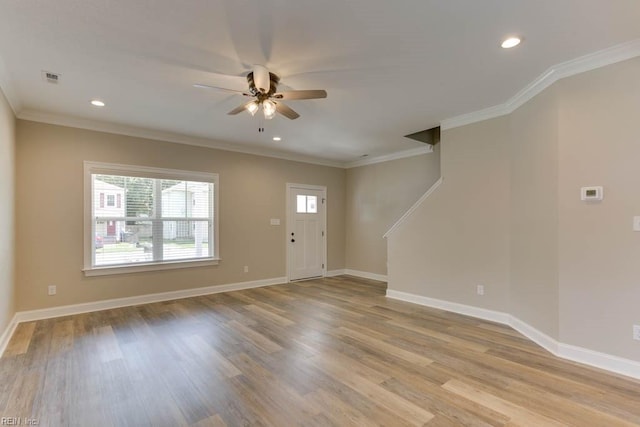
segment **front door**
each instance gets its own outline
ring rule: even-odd
[[[288,267],[289,280],[298,280],[323,276],[325,268],[325,241],[326,189],[322,187],[288,184],[288,219],[287,223]]]

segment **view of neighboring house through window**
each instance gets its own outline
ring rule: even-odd
[[[215,208],[217,175],[115,165],[87,163],[85,173],[90,185],[90,216],[88,220],[91,231],[91,253],[86,257],[85,270],[98,268],[213,260],[217,259]]]

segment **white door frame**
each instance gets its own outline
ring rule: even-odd
[[[322,206],[322,217],[324,233],[323,240],[323,248],[322,252],[323,256],[323,260],[322,277],[326,277],[327,273],[327,239],[328,233],[327,228],[327,187],[314,185],[289,183],[286,183],[286,231],[285,235],[286,253],[286,272],[287,282],[290,282],[290,274],[291,258],[292,254],[290,242],[290,227],[292,226],[291,209],[292,211],[290,192],[292,188],[310,190],[321,191],[323,200],[319,205]]]

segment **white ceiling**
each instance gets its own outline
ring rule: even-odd
[[[0,0],[0,82],[18,116],[43,116],[95,121],[195,137],[200,144],[218,146],[220,141],[239,150],[273,150],[339,162],[355,161],[363,155],[381,156],[423,146],[402,136],[436,126],[443,120],[504,102],[553,65],[640,37],[640,0],[271,0],[190,0],[181,2],[166,0]],[[245,76],[253,64],[263,64],[282,78],[282,84],[293,89],[327,89],[328,99],[287,102],[302,115],[293,122],[281,116],[265,123],[266,133],[259,134],[260,119],[244,113],[230,117],[226,113],[244,101],[241,96],[193,88],[194,82],[223,86],[233,81],[221,75]],[[524,35],[524,44],[512,50],[502,50],[498,43],[508,34]],[[56,86],[41,80],[41,70],[61,73],[61,82]],[[108,106],[100,110],[88,104],[93,97],[103,99]],[[275,134],[284,138],[279,143],[270,140]]]

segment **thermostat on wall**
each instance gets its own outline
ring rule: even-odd
[[[581,187],[581,201],[599,201],[603,200],[603,186],[595,186],[593,187]]]

